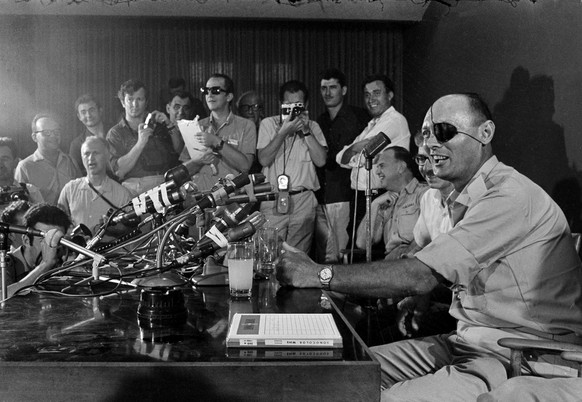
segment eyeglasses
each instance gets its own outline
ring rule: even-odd
[[[51,130],[49,129],[45,129],[47,130],[41,130],[33,132],[36,133],[40,133],[45,137],[53,136],[54,137],[60,137],[62,133],[63,132],[59,129],[55,129]]]
[[[255,112],[263,109],[262,105],[258,104],[254,104],[250,105],[246,104],[243,104],[239,106],[239,109],[241,113],[247,113],[251,111]]]
[[[428,162],[432,162],[430,157],[425,155],[420,154],[416,154],[418,155],[414,156],[414,160],[418,166],[423,166]]]
[[[184,112],[189,112],[191,109],[192,108],[188,105],[184,105],[176,104],[173,106],[173,110],[177,112],[181,110],[186,111]]]
[[[208,95],[210,93],[214,95],[218,95],[222,92],[226,93],[229,92],[225,90],[218,86],[213,86],[215,87],[201,87],[200,90],[204,95]]]
[[[432,132],[439,143],[445,143],[449,141],[453,138],[458,134],[463,134],[468,136],[481,143],[482,142],[471,134],[465,132],[459,131],[457,127],[449,123],[444,122],[436,123],[432,120],[432,105],[431,107],[431,121],[433,129]],[[421,133],[425,139],[429,138],[431,134],[430,130],[425,130]]]

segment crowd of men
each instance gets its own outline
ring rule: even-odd
[[[582,344],[582,268],[563,212],[539,186],[495,158],[491,144],[496,128],[486,103],[477,94],[455,94],[439,98],[427,112],[420,133],[412,139],[406,118],[393,107],[394,85],[386,75],[367,75],[361,86],[365,109],[345,103],[348,87],[344,73],[334,68],[322,71],[319,91],[326,111],[312,121],[309,115],[310,92],[304,83],[293,79],[280,85],[278,114],[265,117],[262,97],[255,91],[244,92],[235,103],[235,84],[226,74],[214,73],[200,90],[209,115],[181,80],[171,80],[158,111],[150,109],[150,91],[137,79],[122,83],[117,94],[124,112],[111,128],[104,120],[101,103],[88,93],[79,97],[73,107],[84,129],[70,144],[68,155],[61,150],[61,125],[52,113],[40,113],[32,120],[32,139],[38,146],[33,154],[20,160],[13,140],[0,137],[0,184],[5,188],[21,190],[29,201],[17,201],[6,207],[1,219],[6,223],[26,225],[48,233],[43,240],[24,235],[16,240],[9,256],[8,296],[34,282],[44,271],[58,264],[55,250],[61,237],[73,226],[84,225],[95,233],[103,223],[104,215],[164,181],[164,173],[181,162],[190,162],[192,179],[200,191],[210,190],[222,177],[261,170],[278,197],[260,204],[267,226],[276,228],[284,243],[276,274],[282,286],[316,287],[348,294],[392,300],[411,317],[412,327],[417,329],[435,294],[444,295],[458,326],[452,333],[375,346],[372,350],[382,365],[382,400],[440,400],[503,400],[503,394],[516,391],[507,381],[508,352],[496,344],[501,337],[564,340]],[[337,265],[342,250],[349,248],[350,238],[362,250],[368,241],[382,245],[384,259],[351,265]],[[198,117],[200,129],[194,137],[207,151],[192,156],[186,147],[177,121]],[[379,134],[391,141],[373,160],[371,170],[366,164],[366,151]],[[541,362],[539,367],[567,373],[561,362]],[[400,327],[409,337],[411,327]],[[530,370],[539,370],[533,362]]]

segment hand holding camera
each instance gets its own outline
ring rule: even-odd
[[[281,129],[286,135],[292,136],[298,133],[302,136],[304,127],[308,127],[308,114],[303,103],[299,102],[286,104],[281,105],[281,118],[283,122]]]

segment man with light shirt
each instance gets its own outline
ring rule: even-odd
[[[259,161],[263,167],[263,172],[270,183],[278,190],[278,201],[262,201],[260,209],[267,219],[266,226],[277,228],[279,237],[302,250],[309,252],[313,237],[317,203],[314,192],[320,187],[315,168],[325,165],[327,154],[325,138],[318,124],[310,119],[307,110],[309,98],[309,91],[303,82],[292,80],[282,85],[279,91],[279,96],[281,103],[281,114],[263,119],[260,126],[257,148]]]
[[[32,139],[37,145],[37,150],[32,154],[18,163],[14,175],[17,182],[34,184],[39,190],[45,202],[56,205],[60,192],[66,183],[75,178],[79,177],[80,173],[71,158],[60,150],[61,137],[62,131],[60,125],[51,113],[39,113],[32,120]]]
[[[363,85],[364,101],[372,119],[369,122],[367,126],[350,145],[346,145],[336,156],[336,160],[342,167],[351,169],[351,186],[357,193],[356,225],[360,222],[365,213],[366,205],[365,192],[368,181],[368,171],[364,168],[365,158],[359,154],[373,137],[382,132],[391,140],[390,146],[398,146],[410,150],[410,134],[406,118],[396,110],[392,104],[394,96],[394,87],[392,82],[386,75],[376,74],[365,77]],[[371,174],[371,190],[380,189],[379,178]],[[352,214],[355,209],[352,204]]]
[[[209,151],[192,159],[186,147],[179,158],[183,161],[192,160],[199,165],[193,180],[201,191],[208,191],[216,184],[219,179],[224,178],[228,175],[236,175],[248,172],[254,160],[256,143],[256,130],[254,124],[249,120],[234,114],[231,107],[234,97],[234,84],[231,78],[223,74],[216,73],[209,78],[205,86],[201,90],[205,97],[207,106],[210,111],[210,116],[199,121],[202,131],[195,135],[197,142]]]
[[[122,183],[133,195],[137,195],[164,182],[164,175],[166,171],[178,164],[178,157],[183,145],[181,135],[178,128],[172,123],[166,114],[158,111],[147,113],[148,94],[144,84],[136,80],[128,80],[121,85],[118,95],[120,102],[124,109],[124,114],[119,122],[108,131],[107,138],[112,154],[113,171],[118,176]],[[146,125],[146,116],[150,116],[149,120]]]
[[[411,258],[347,265],[320,265],[313,262],[303,253],[284,244],[276,275],[283,286],[312,287],[369,297],[398,297],[428,293],[441,283],[454,290],[449,312],[458,321],[455,332],[371,347],[381,366],[382,401],[474,401],[481,394],[495,389],[506,381],[510,351],[498,345],[498,340],[507,337],[538,340],[552,340],[582,345],[582,269],[565,216],[556,203],[537,185],[514,169],[500,162],[494,154],[491,143],[496,132],[490,111],[485,102],[476,94],[451,94],[438,99],[427,112],[423,125],[423,137],[432,157],[435,175],[454,184],[454,192],[446,199],[453,227],[448,233],[441,234]],[[576,375],[568,364],[539,355],[523,371],[532,370],[537,374]]]
[[[83,163],[87,173],[86,177],[73,180],[66,184],[60,194],[58,205],[71,216],[74,225],[84,224],[95,234],[98,230],[103,218],[107,213],[109,209],[116,209],[125,205],[131,200],[131,194],[126,188],[107,176],[107,168],[109,164],[109,154],[107,141],[94,135],[86,139],[81,148]]]

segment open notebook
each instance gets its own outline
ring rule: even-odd
[[[331,314],[244,314],[236,313],[232,319],[226,341],[227,347],[249,347],[254,348],[258,347],[273,348],[343,348],[342,338]]]

